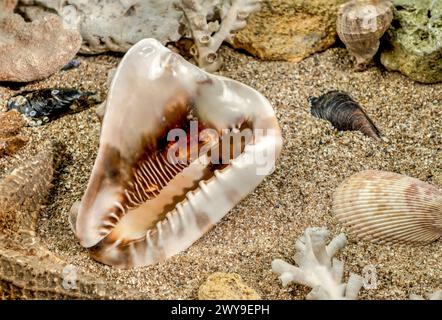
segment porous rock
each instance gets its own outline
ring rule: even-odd
[[[394,20],[391,27],[388,32],[387,43],[384,50],[381,55],[381,63],[389,70],[394,71],[398,71],[416,81],[424,83],[435,83],[442,82],[442,1],[424,0],[415,1],[413,0],[394,0],[395,10]]]
[[[18,2],[18,0],[0,0],[0,16],[3,15],[5,15],[11,13],[15,8]]]
[[[96,0],[87,1],[81,0],[73,0],[69,1],[61,0],[40,1],[34,0],[22,0],[18,8],[32,21],[50,12],[56,12],[68,27],[80,31],[83,41],[80,52],[87,54],[95,54],[108,51],[125,52],[134,44],[144,38],[155,38],[164,44],[178,40],[181,36],[180,31],[180,25],[182,17],[182,13],[174,7],[175,0],[136,0],[132,1],[118,0],[110,0],[106,1]]]
[[[201,300],[257,300],[261,298],[255,290],[246,285],[238,274],[217,272],[208,277],[205,283],[200,286],[198,293],[198,298]]]
[[[261,10],[251,15],[245,28],[237,33],[234,38],[232,44],[235,48],[242,49],[262,59],[269,60],[282,60],[298,62],[316,52],[323,51],[335,43],[337,37],[336,28],[336,22],[339,5],[345,2],[345,0],[269,0],[263,2]]]
[[[61,20],[55,15],[51,14],[28,24],[19,14],[12,14],[3,17],[0,21],[0,81],[19,82],[27,82],[45,78],[58,71],[75,56],[81,44],[81,37],[78,32],[70,30],[64,28]]]

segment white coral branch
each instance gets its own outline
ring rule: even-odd
[[[272,270],[280,276],[283,286],[293,282],[311,287],[312,291],[308,294],[307,299],[317,300],[328,299],[336,300],[349,299],[357,299],[358,294],[363,284],[363,280],[361,276],[351,273],[347,284],[342,283],[342,279],[344,271],[344,263],[332,257],[345,246],[347,242],[346,235],[341,234],[336,237],[327,245],[325,244],[330,232],[323,228],[307,228],[302,236],[296,241],[295,246],[297,252],[294,259],[298,267],[276,258],[272,263]]]
[[[427,295],[428,300],[442,300],[442,289],[438,290],[437,289],[434,293],[430,294]],[[411,294],[410,296],[410,300],[424,300],[426,299],[422,296],[414,294]]]
[[[212,72],[218,70],[221,65],[221,58],[216,54],[222,43],[226,40],[230,41],[232,36],[232,32],[236,31],[245,27],[247,17],[254,11],[259,10],[261,0],[181,0],[179,6],[183,12],[187,22],[188,27],[194,40],[194,46],[191,52],[194,56],[199,66],[207,71]],[[217,21],[207,22],[214,16],[217,6],[219,6],[219,12],[221,23]]]

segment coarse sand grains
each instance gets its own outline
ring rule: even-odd
[[[237,273],[265,299],[303,299],[310,289],[295,284],[283,289],[277,277],[271,270],[271,261],[276,258],[292,261],[295,241],[308,226],[326,226],[334,236],[343,230],[331,213],[332,193],[346,177],[366,168],[392,171],[412,176],[442,188],[442,85],[424,85],[416,83],[397,73],[387,72],[379,65],[362,72],[354,72],[346,51],[341,48],[332,48],[296,64],[287,62],[263,62],[224,47],[225,64],[220,74],[240,81],[262,92],[274,106],[283,134],[283,150],[275,172],[262,183],[256,190],[240,203],[212,230],[185,251],[160,264],[129,270],[121,270],[100,264],[90,258],[86,249],[80,246],[69,226],[68,213],[72,203],[80,199],[86,187],[98,146],[100,125],[93,109],[67,116],[40,127],[28,127],[24,130],[31,142],[14,157],[3,157],[0,161],[0,177],[4,176],[15,167],[20,159],[35,153],[49,138],[66,144],[66,156],[59,173],[48,206],[40,219],[38,233],[44,244],[64,261],[113,283],[129,285],[138,291],[141,298],[168,299],[193,299],[197,297],[198,288],[209,275],[217,271]],[[385,246],[353,241],[350,236],[350,243],[336,256],[345,262],[346,278],[349,271],[361,274],[364,267],[371,265],[377,267],[378,285],[376,289],[361,290],[361,299],[406,299],[410,293],[424,294],[442,287],[442,253],[441,240],[426,246]],[[388,140],[383,143],[378,143],[359,132],[336,132],[328,122],[311,117],[307,99],[335,89],[346,91],[361,104]],[[118,64],[119,56],[101,55],[92,57],[80,57],[82,63],[78,68],[58,73],[46,80],[29,84],[21,89],[33,89],[50,87],[72,87],[96,91],[104,98],[107,90],[107,72]],[[0,87],[0,105],[4,106],[7,100],[18,88]]]

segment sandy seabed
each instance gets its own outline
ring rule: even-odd
[[[364,169],[376,169],[392,171],[413,176],[442,188],[442,85],[424,85],[416,83],[397,73],[388,72],[380,66],[373,67],[364,72],[354,72],[349,57],[343,48],[333,48],[296,64],[287,62],[263,62],[224,47],[225,65],[219,73],[247,84],[263,93],[274,106],[283,134],[283,150],[275,171],[251,194],[241,202],[212,230],[185,251],[160,264],[129,270],[120,270],[95,262],[79,244],[69,226],[68,213],[73,202],[80,199],[86,187],[98,147],[100,125],[93,109],[67,116],[40,127],[29,127],[24,130],[32,141],[15,157],[0,158],[0,176],[4,176],[19,164],[20,159],[35,153],[49,139],[61,141],[67,146],[67,157],[56,180],[49,204],[39,222],[39,236],[48,248],[66,262],[114,283],[128,285],[137,290],[142,298],[165,299],[192,299],[197,297],[197,290],[206,277],[216,271],[237,273],[265,299],[303,299],[310,289],[297,285],[283,288],[270,266],[273,259],[281,258],[291,262],[294,254],[294,242],[308,226],[326,226],[333,236],[344,230],[332,215],[331,208],[333,190],[347,177]],[[442,287],[442,239],[426,246],[384,246],[355,241],[350,237],[349,244],[336,256],[345,262],[346,278],[349,272],[361,273],[365,266],[372,265],[376,267],[379,283],[376,289],[362,290],[359,296],[363,299],[406,299],[410,293],[426,294]],[[310,116],[307,97],[336,89],[344,90],[362,105],[388,140],[381,144],[357,132],[336,132],[328,122]],[[105,96],[107,89],[107,71],[117,65],[120,57],[102,55],[94,57],[80,57],[82,63],[79,68],[59,73],[46,80],[30,84],[21,89],[34,89],[48,87],[71,87],[92,90]],[[4,105],[15,90],[0,87],[0,105]]]

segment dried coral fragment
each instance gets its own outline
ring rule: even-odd
[[[315,97],[310,97],[309,101],[311,104],[311,112],[313,116],[330,121],[335,128],[343,131],[347,130],[360,131],[366,135],[377,140],[381,140],[381,136],[380,132],[372,121],[358,103],[357,103],[346,93],[338,91],[331,91],[317,98]]]
[[[348,229],[350,233],[361,239],[383,244],[404,243],[429,243],[442,236],[442,192],[430,185],[417,179],[395,173],[373,170],[368,170],[357,173],[346,180],[339,186],[334,195],[333,206],[333,211],[336,216]]]
[[[272,265],[272,270],[280,276],[283,286],[293,282],[313,288],[306,299],[319,300],[330,300],[357,299],[358,293],[362,286],[362,277],[351,273],[347,284],[342,283],[342,279],[344,270],[344,263],[333,257],[337,251],[343,248],[346,244],[347,240],[344,234],[337,235],[327,246],[326,243],[329,233],[325,228],[307,228],[304,233],[297,241],[295,245],[297,252],[294,259],[298,267],[292,265],[280,259],[273,260]]]
[[[129,50],[118,67],[107,98],[98,154],[87,189],[80,203],[73,208],[73,222],[76,234],[84,247],[90,248],[94,258],[104,263],[124,267],[153,264],[184,250],[205,233],[237,203],[255,188],[273,168],[282,144],[279,126],[270,103],[258,92],[238,82],[204,72],[169,50],[153,39],[144,39]],[[184,145],[174,139],[176,133],[184,134]]]
[[[352,0],[341,6],[339,11],[337,23],[337,31],[340,38],[344,43],[350,52],[356,59],[356,68],[362,70],[372,59],[378,51],[380,43],[380,39],[390,26],[393,18],[393,6],[391,0]]]
[[[17,168],[0,182],[0,232],[7,233],[21,231],[33,231],[39,214],[48,196],[54,171],[53,155],[52,148],[48,147],[46,150],[42,151],[33,158],[26,160],[21,167]]]
[[[152,37],[164,44],[178,41],[182,35],[181,19],[183,14],[173,6],[178,0],[86,0],[53,0],[47,1],[33,0],[20,1],[18,9],[33,21],[42,15],[55,12],[69,28],[78,30],[83,38],[83,43],[79,52],[86,54],[99,54],[107,51],[126,52],[133,44],[146,37]]]
[[[213,72],[220,68],[222,62],[217,52],[223,42],[230,39],[232,33],[237,30],[244,28],[246,25],[246,18],[253,12],[259,10],[260,6],[260,0],[233,0],[220,2],[216,0],[209,1],[193,0],[182,0],[179,6],[182,10],[194,41],[194,46],[191,52],[196,58],[198,66],[207,71]],[[220,8],[219,9],[220,22],[207,22],[211,17],[215,16],[217,4]]]

